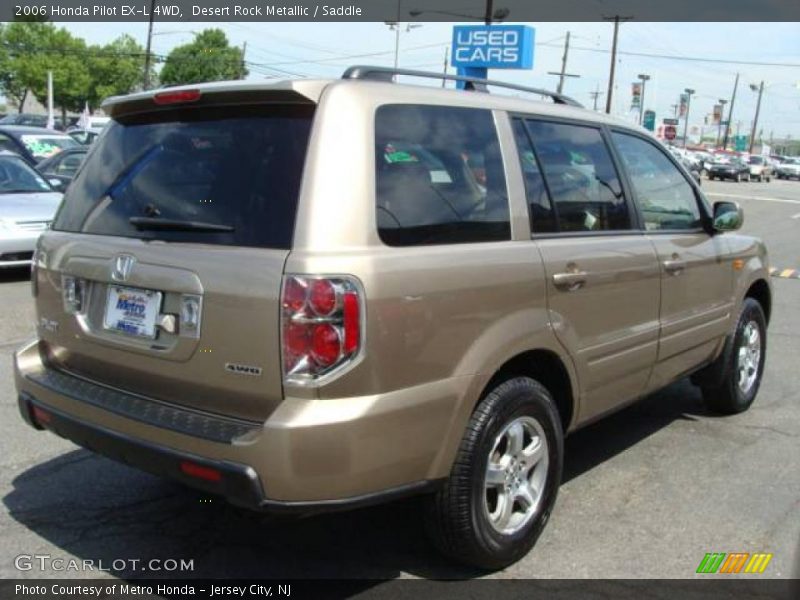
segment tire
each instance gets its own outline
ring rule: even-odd
[[[516,377],[498,385],[479,404],[472,415],[461,443],[450,476],[441,490],[428,499],[425,518],[427,532],[435,546],[444,554],[460,562],[484,569],[494,570],[503,568],[519,560],[532,548],[545,526],[555,502],[561,479],[563,463],[563,436],[561,422],[550,393],[539,383],[527,377]],[[494,456],[496,467],[493,471],[498,480],[493,484],[487,482],[488,469]],[[515,453],[513,439],[520,439],[516,462],[509,460]],[[525,450],[535,452],[538,447],[539,455],[532,463]],[[503,507],[509,505],[508,519],[504,519]],[[532,488],[526,485],[529,480],[533,482]],[[526,492],[524,498],[516,492]]]
[[[762,378],[766,355],[767,333],[765,316],[761,305],[752,298],[746,298],[743,305],[733,333],[728,338],[722,353],[711,367],[712,371],[717,370],[720,375],[714,383],[701,384],[702,395],[706,404],[711,410],[723,414],[736,414],[747,410],[755,400]],[[758,337],[754,343],[752,335],[753,328],[757,331]]]

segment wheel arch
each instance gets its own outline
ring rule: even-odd
[[[771,315],[772,305],[772,294],[768,283],[763,279],[759,278],[752,282],[745,293],[744,298],[752,298],[760,304],[764,313],[767,324],[769,324]]]
[[[568,368],[560,356],[550,349],[533,349],[521,353],[509,359],[499,367],[486,384],[480,396],[482,398],[500,383],[514,377],[524,376],[534,379],[546,388],[552,396],[562,423],[562,428],[564,432],[568,431],[577,412],[575,392]]]

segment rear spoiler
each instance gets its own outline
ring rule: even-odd
[[[113,118],[138,114],[165,111],[183,105],[199,106],[238,105],[260,103],[295,104],[317,104],[323,90],[330,82],[323,80],[295,80],[273,83],[267,83],[255,81],[237,81],[168,87],[122,96],[110,97],[103,102],[101,107],[105,113]],[[175,97],[176,101],[168,102],[159,101],[165,96]],[[183,95],[185,102],[179,101]]]

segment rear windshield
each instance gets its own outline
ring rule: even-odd
[[[159,113],[131,116],[112,121],[99,139],[68,191],[53,226],[55,230],[172,241],[273,248],[290,248],[300,184],[314,106],[261,105],[248,107],[186,108]]]

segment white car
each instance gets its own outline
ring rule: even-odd
[[[7,152],[0,152],[0,269],[26,266],[30,265],[36,242],[40,234],[48,228],[62,199],[62,194],[55,191],[49,182],[17,155]]]
[[[786,179],[795,178],[800,179],[800,159],[796,158],[788,158],[777,167],[776,172],[778,179]]]

